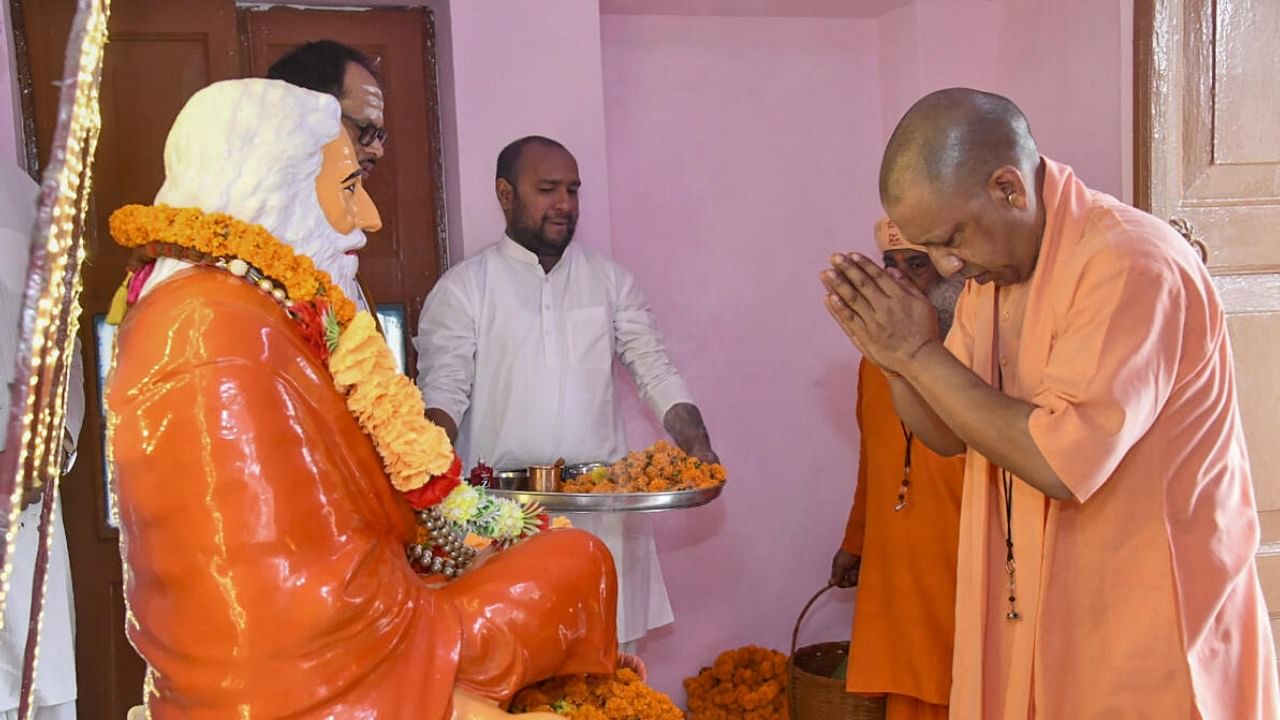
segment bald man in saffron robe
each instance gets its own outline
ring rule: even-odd
[[[1223,308],[1203,263],[1169,225],[1086,186],[1071,168],[1041,155],[1023,113],[1005,97],[955,88],[925,96],[899,122],[886,148],[880,179],[881,202],[907,238],[926,247],[939,271],[969,279],[944,347],[926,300],[897,276],[861,256],[838,254],[823,275],[829,310],[861,351],[901,377],[891,381],[896,409],[915,433],[941,454],[967,453],[957,574],[956,646],[950,711],[957,718],[1146,718],[1263,719],[1280,717],[1280,700],[1272,638],[1254,561],[1260,535]]]
[[[857,418],[860,434],[860,455],[856,491],[842,545],[834,556],[831,581],[842,587],[859,586],[846,681],[848,692],[871,695],[887,694],[886,720],[947,720],[951,678],[955,601],[955,571],[964,459],[938,455],[913,436],[895,412],[888,376],[864,356],[859,367]],[[877,223],[875,237],[886,267],[895,267],[921,292],[927,294],[936,309],[941,332],[948,330],[963,280],[957,276],[943,279],[933,266],[924,248],[907,241],[886,217]]]

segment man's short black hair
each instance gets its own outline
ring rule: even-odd
[[[295,48],[271,65],[267,74],[268,79],[282,80],[299,87],[328,94],[341,100],[343,91],[345,74],[348,63],[356,63],[378,78],[377,64],[362,52],[334,40],[320,40],[305,43]]]
[[[516,183],[516,178],[520,157],[525,147],[532,144],[540,144],[568,151],[562,144],[555,140],[540,135],[529,135],[516,140],[507,145],[497,156],[496,179],[504,179],[514,187]]]

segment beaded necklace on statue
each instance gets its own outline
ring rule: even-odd
[[[254,285],[282,306],[322,364],[327,367],[352,416],[372,442],[388,479],[417,512],[418,536],[405,550],[409,559],[420,571],[456,577],[476,555],[476,547],[509,545],[548,526],[549,520],[538,504],[525,505],[494,496],[461,481],[461,463],[443,429],[426,419],[422,397],[411,379],[397,371],[393,356],[369,312],[359,312],[325,271],[262,228],[225,215],[188,208],[130,205],[117,210],[110,218],[110,232],[119,245],[135,250],[136,258],[107,319],[118,323],[127,307],[136,302],[156,260],[165,257],[221,269]]]

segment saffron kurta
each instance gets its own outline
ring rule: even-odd
[[[912,439],[912,475],[904,509],[895,512],[903,472],[906,441],[884,373],[864,359],[859,370],[857,417],[862,438],[857,487],[842,548],[862,557],[846,687],[850,692],[903,694],[934,705],[946,705],[949,698],[954,627],[956,557],[964,456],[948,458],[937,455],[918,440]]]
[[[109,439],[118,493],[128,637],[149,666],[145,700],[155,718],[289,717],[294,718],[448,718],[455,685],[501,700],[532,681],[558,674],[611,671],[615,661],[615,578],[609,554],[597,540],[580,531],[552,531],[508,550],[443,588],[428,587],[408,566],[403,548],[416,534],[411,510],[389,484],[372,444],[353,419],[331,379],[279,305],[250,284],[216,269],[186,269],[151,287],[119,328],[117,365],[108,383]]]
[[[1165,223],[1084,186],[1069,168],[1046,159],[1043,192],[1048,221],[1032,278],[999,291],[999,315],[993,319],[994,286],[969,284],[961,298],[947,345],[960,360],[993,385],[993,355],[1007,394],[1035,404],[1029,423],[1034,442],[1074,497],[1055,502],[1020,481],[1013,482],[1013,524],[1021,620],[1007,621],[1003,491],[984,457],[971,450],[967,459],[960,533],[952,716],[1013,719],[1142,718],[1262,719],[1278,717],[1276,658],[1253,558],[1260,534],[1239,412],[1224,313],[1206,270],[1187,243]]]

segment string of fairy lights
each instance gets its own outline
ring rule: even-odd
[[[9,592],[24,490],[40,488],[45,481],[54,486],[43,493],[50,503],[42,510],[40,560],[47,565],[53,534],[47,530],[57,502],[63,460],[62,445],[67,390],[79,320],[85,246],[83,236],[92,185],[92,163],[101,126],[99,96],[110,0],[79,0],[69,40],[57,127],[41,194],[41,207],[26,299],[38,296],[34,310],[28,305],[23,312],[30,344],[25,376],[25,387],[14,386],[16,405],[21,408],[21,430],[3,548],[3,566],[0,570],[0,607],[5,603]],[[43,613],[43,586],[33,598],[27,660],[23,670],[23,695],[20,699],[19,718],[29,718],[34,698],[34,683]],[[37,577],[43,578],[41,562],[37,562]],[[17,379],[24,377],[21,366]]]

